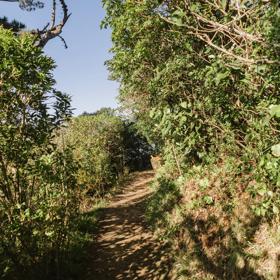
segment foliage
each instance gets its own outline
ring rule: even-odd
[[[80,163],[78,178],[79,183],[88,191],[92,193],[100,192],[103,193],[108,188],[118,183],[124,174],[125,170],[133,171],[148,168],[151,148],[144,137],[138,134],[133,124],[116,115],[113,109],[109,108],[103,108],[94,113],[85,113],[78,117],[73,118],[62,134],[60,142],[69,144],[73,147],[76,160]]]
[[[278,143],[278,122],[268,116],[268,106],[279,103],[279,70],[277,56],[279,52],[279,24],[279,9],[276,2],[248,4],[238,8],[231,4],[226,12],[224,6],[216,1],[213,5],[196,1],[189,5],[184,5],[183,1],[161,2],[152,0],[139,3],[132,1],[103,1],[108,13],[103,25],[110,25],[113,30],[113,59],[107,63],[113,78],[121,81],[121,92],[120,99],[134,108],[135,113],[143,122],[143,126],[151,127],[149,134],[156,135],[166,153],[178,154],[176,162],[179,169],[186,168],[196,162],[207,164],[223,154],[232,154],[242,160],[244,172],[251,172],[258,181],[265,180],[272,192],[276,191],[276,181],[271,178],[271,171],[263,172],[263,161],[276,161],[271,156],[269,147]],[[234,19],[235,32],[244,32],[243,40],[247,40],[247,48],[243,49],[242,41],[234,48],[232,35],[222,30]],[[202,29],[218,27],[216,36],[209,34],[212,43],[206,43],[207,38]],[[201,30],[195,30],[195,23],[199,23]],[[242,16],[242,21],[237,17],[238,13]]]
[[[0,1],[13,2],[19,2],[19,4],[20,8],[28,10],[33,10],[37,8],[42,8],[44,7],[44,3],[42,1],[28,0],[2,0]]]
[[[94,192],[99,191],[104,191],[106,187],[111,186],[116,183],[123,172],[124,165],[123,152],[123,142],[122,135],[124,128],[123,124],[118,117],[102,113],[94,116],[87,115],[85,116],[80,116],[72,119],[67,128],[63,134],[63,141],[73,146],[75,150],[74,154],[77,161],[79,161],[80,166],[78,176],[78,182],[89,190]]]
[[[54,134],[71,115],[70,101],[68,96],[54,89],[55,82],[52,75],[54,64],[53,60],[43,54],[42,50],[34,47],[34,39],[31,35],[14,36],[12,32],[0,28],[0,128],[0,236],[0,268],[1,278],[10,279],[32,279],[40,271],[41,275],[54,279],[59,277],[58,270],[54,269],[59,267],[64,258],[65,252],[71,240],[71,231],[73,219],[77,215],[78,204],[76,193],[76,180],[75,175],[77,168],[70,149],[66,147],[62,150],[58,149],[53,140]],[[57,274],[50,277],[49,271]]]
[[[15,20],[14,20],[10,22],[9,22],[7,17],[3,17],[1,18],[0,19],[0,24],[3,28],[10,29],[14,32],[16,33],[20,31],[26,27],[24,24]]]
[[[124,126],[123,138],[124,150],[124,165],[130,172],[143,170],[150,169],[151,167],[150,159],[152,154],[154,153],[154,147],[149,144],[145,136],[137,130],[137,122],[133,122],[128,120],[123,120]]]
[[[280,14],[278,1],[160,1],[156,0],[140,1],[103,0],[107,15],[103,22],[102,27],[112,27],[113,57],[107,64],[113,78],[121,83],[119,100],[133,112],[142,133],[160,148],[167,177],[172,173],[173,181],[184,177],[186,182],[197,181],[199,172],[211,183],[209,171],[219,168],[223,170],[230,169],[225,185],[208,186],[225,195],[223,199],[224,209],[231,209],[237,207],[231,200],[250,196],[250,203],[245,203],[251,214],[250,218],[252,223],[262,217],[263,221],[273,221],[279,214],[280,205],[279,194],[279,119],[278,115],[280,70],[279,63],[280,46],[279,27]],[[198,189],[190,205],[194,205],[197,210],[215,206],[215,198],[203,189]],[[194,226],[199,219],[197,213],[187,220],[189,225]],[[182,193],[192,192],[192,184],[182,184]],[[244,223],[245,230],[250,231],[250,223]],[[185,214],[191,214],[189,208],[184,208]],[[224,275],[232,276],[229,271],[223,271]],[[237,270],[239,278],[243,270]]]
[[[61,35],[64,27],[68,20],[71,15],[69,13],[68,6],[64,0],[52,0],[51,20],[41,30],[37,29],[33,29],[32,31],[26,31],[34,36],[33,44],[38,47],[42,48],[51,40],[57,37],[60,38],[66,48],[68,47],[65,40]],[[44,7],[44,1],[28,0],[0,0],[0,1],[11,2],[18,2],[20,8],[29,11],[35,10],[35,9]],[[58,23],[58,17],[59,5],[62,13],[62,18]],[[12,27],[18,29],[17,23],[13,21]],[[9,25],[11,28],[11,23]],[[5,20],[4,23],[5,25]]]
[[[171,212],[178,203],[181,197],[180,190],[173,180],[168,179],[160,176],[154,184],[154,193],[150,198],[147,206],[146,215],[147,219],[152,226],[156,229],[156,227],[168,227],[169,224],[167,218],[167,213]]]

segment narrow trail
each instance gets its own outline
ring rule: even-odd
[[[150,170],[145,172],[136,173],[132,181],[123,187],[118,194],[115,195],[108,207],[103,209],[100,221],[98,225],[98,229],[96,241],[92,248],[91,273],[90,279],[94,280],[135,279],[155,280],[172,279],[170,272],[170,268],[172,263],[170,250],[167,245],[160,242],[154,238],[152,233],[148,228],[145,222],[144,213],[144,209],[146,201],[151,194],[148,184],[152,179],[154,175]]]

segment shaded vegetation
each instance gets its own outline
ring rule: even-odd
[[[16,33],[20,31],[26,27],[24,24],[15,20],[11,21],[9,21],[7,17],[1,17],[0,20],[0,24],[3,28],[7,29],[11,29],[12,31]]]

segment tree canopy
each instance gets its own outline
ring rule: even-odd
[[[52,72],[55,66],[52,59],[44,55],[42,50],[34,46],[34,38],[29,34],[18,36],[14,35],[12,31],[0,28],[0,152],[0,233],[2,237],[0,243],[0,277],[6,279],[37,279],[38,273],[44,271],[47,278],[51,267],[55,264],[60,265],[63,258],[62,252],[70,241],[70,235],[66,233],[73,227],[70,221],[75,218],[77,211],[77,185],[75,176],[77,167],[70,150],[65,146],[60,150],[54,141],[54,136],[71,115],[70,97],[54,89],[55,82]],[[47,256],[52,254],[60,256],[61,261],[57,261],[53,256],[46,260]]]
[[[0,0],[0,1],[9,2],[15,2],[19,3],[19,6],[23,9],[32,10],[36,8],[43,8],[44,6],[44,5],[42,1],[28,0]]]

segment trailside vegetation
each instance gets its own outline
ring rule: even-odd
[[[55,66],[54,61],[50,58],[43,54],[42,50],[34,46],[34,37],[28,34],[20,36],[16,36],[10,31],[0,28],[0,142],[0,256],[0,279],[38,279],[38,275],[43,279],[62,279],[61,266],[67,259],[67,252],[72,241],[72,233],[75,227],[74,222],[78,212],[77,182],[76,178],[77,164],[70,149],[65,146],[62,150],[54,143],[54,135],[71,116],[70,100],[68,96],[54,89],[55,82],[52,72]]]
[[[93,113],[84,113],[80,116],[72,118],[66,127],[62,129],[59,139],[60,145],[68,145],[73,148],[75,159],[79,163],[78,176],[78,182],[85,192],[92,195],[104,195],[113,186],[121,182],[125,175],[132,171],[147,169],[150,165],[149,159],[153,150],[144,137],[139,135],[135,128],[134,123],[120,116],[111,108],[103,108]]]
[[[280,70],[280,18],[279,1],[252,1],[224,0],[204,1],[176,0],[172,1],[158,0],[137,1],[131,0],[103,0],[107,15],[102,24],[103,28],[110,27],[113,32],[112,59],[106,63],[111,72],[111,78],[120,82],[120,99],[123,105],[130,109],[138,121],[138,128],[159,149],[163,164],[154,183],[156,191],[147,209],[148,218],[159,228],[164,228],[166,236],[173,242],[177,259],[176,271],[184,279],[279,279],[280,233],[279,225],[280,195],[280,152],[279,137],[280,97],[279,92]]]
[[[149,159],[152,149],[145,138],[137,133],[133,122],[118,115],[111,108],[104,108],[92,114],[86,114],[73,118],[69,96],[55,89],[55,81],[53,75],[55,64],[53,60],[45,55],[42,49],[33,44],[36,37],[30,33],[16,34],[11,30],[0,27],[0,189],[0,278],[9,280],[18,279],[74,279],[85,276],[86,271],[82,271],[88,261],[87,246],[94,238],[93,231],[96,224],[96,206],[112,187],[118,185],[127,172],[149,168]]]
[[[105,190],[117,183],[123,173],[124,166],[123,155],[123,141],[122,136],[124,128],[121,120],[116,116],[104,113],[93,115],[85,115],[73,118],[62,135],[62,141],[72,146],[74,150],[74,154],[76,159],[79,163],[78,182],[90,192],[104,194]]]

